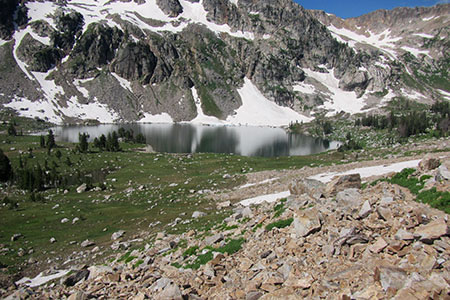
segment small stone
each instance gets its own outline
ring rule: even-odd
[[[298,213],[293,222],[295,234],[296,234],[298,238],[305,237],[320,230],[321,226],[318,209],[314,208],[309,209],[305,210]]]
[[[223,240],[224,238],[223,234],[219,233],[212,236],[208,236],[210,237],[205,238],[205,245],[210,246]]]
[[[63,218],[61,221],[62,224],[69,222],[69,219],[67,218]]]
[[[373,245],[369,246],[369,250],[373,253],[379,253],[388,246],[387,242],[382,238],[378,238],[376,242]]]
[[[74,224],[80,220],[78,217],[76,217],[72,220],[72,224]]]
[[[395,235],[394,236],[395,239],[398,240],[403,240],[407,241],[410,240],[414,240],[414,235],[411,233],[403,229],[399,229]]]
[[[87,295],[83,292],[81,291],[77,291],[75,292],[68,297],[67,300],[84,300],[88,299]]]
[[[17,233],[19,234],[14,234],[11,238],[11,240],[12,242],[16,241],[23,236],[21,233]]]
[[[77,283],[82,280],[86,280],[89,276],[90,272],[88,269],[82,269],[71,275],[64,280],[64,285],[69,286],[73,286]]]
[[[114,232],[111,236],[111,240],[113,241],[117,240],[122,237],[123,237],[126,232],[124,230],[120,230],[116,232]]]
[[[192,214],[192,218],[196,219],[201,217],[206,216],[206,213],[198,211],[196,211]]]
[[[49,241],[51,242],[49,243],[55,243],[56,241],[57,240],[53,237],[52,238],[51,237]]]
[[[86,240],[81,243],[81,247],[90,247],[95,245],[95,243],[94,242],[87,239],[88,240]]]
[[[370,204],[368,200],[366,200],[360,210],[358,216],[362,219],[367,217],[372,211],[371,205]]]
[[[77,193],[82,193],[86,191],[87,190],[87,186],[86,183],[84,183],[81,185],[76,189]]]

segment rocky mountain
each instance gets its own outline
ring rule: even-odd
[[[13,108],[25,116],[36,117],[59,123],[72,123],[87,119],[102,122],[128,121],[149,122],[174,122],[185,121],[205,123],[268,125],[286,125],[294,121],[310,121],[316,111],[332,114],[342,111],[353,113],[374,109],[399,96],[425,102],[449,98],[448,62],[448,28],[450,5],[439,5],[431,8],[403,9],[380,11],[355,19],[343,20],[325,13],[306,10],[291,0],[264,1],[238,0],[141,0],[32,1],[3,0],[0,35],[0,104],[5,108]]]

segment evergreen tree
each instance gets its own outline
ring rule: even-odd
[[[2,149],[0,149],[0,182],[5,182],[12,178],[13,173],[12,171],[11,164],[9,159],[4,153]]]
[[[56,144],[54,135],[52,130],[50,130],[48,131],[47,142],[47,146],[48,150],[50,150],[55,147],[56,147]]]
[[[40,146],[41,148],[45,148],[46,147],[45,138],[42,134],[40,137]]]
[[[105,135],[103,134],[102,134],[99,139],[99,145],[102,147],[100,147],[102,150],[106,148],[106,142],[107,140]]]
[[[136,136],[135,141],[137,143],[142,144],[146,144],[146,140],[145,136],[141,133],[140,133]]]
[[[87,153],[89,145],[88,146],[88,141],[89,135],[85,133],[81,133],[83,134],[79,134],[79,143],[78,148],[81,153]]]
[[[112,136],[112,150],[113,152],[117,152],[120,151],[120,147],[117,133],[115,132],[117,131],[113,131]]]
[[[7,131],[8,131],[8,135],[12,136],[16,136],[17,135],[17,131],[16,130],[13,123],[11,122],[10,121]]]

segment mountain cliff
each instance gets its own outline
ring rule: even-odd
[[[342,111],[352,113],[379,108],[391,99],[400,96],[429,103],[438,99],[448,99],[450,90],[448,77],[449,49],[448,29],[450,5],[411,9],[402,8],[391,11],[378,11],[359,18],[343,20],[319,11],[309,11],[290,0],[264,1],[242,0],[132,0],[40,1],[4,1],[0,30],[0,105],[15,109],[25,116],[37,117],[58,123],[74,123],[84,120],[96,120],[102,122],[130,121],[147,122],[180,122],[265,125],[285,125],[295,121],[311,121],[317,111],[332,114]]]

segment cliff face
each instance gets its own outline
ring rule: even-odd
[[[246,123],[264,125],[257,122],[258,114],[265,114],[269,119],[280,110],[287,125],[291,121],[308,121],[312,112],[323,111],[332,114],[342,110],[353,113],[369,108],[375,108],[384,100],[392,99],[396,94],[427,102],[444,97],[436,88],[448,91],[448,35],[449,5],[412,10],[404,9],[377,12],[355,19],[344,20],[319,12],[306,10],[290,0],[265,1],[193,0],[89,1],[81,3],[70,1],[16,3],[5,13],[13,17],[3,19],[0,52],[3,64],[0,68],[0,104],[20,110],[23,115],[45,118],[55,122],[74,122],[87,119],[96,119],[102,122],[125,121],[191,121],[221,123]],[[274,104],[271,109],[258,111],[249,101]],[[419,38],[424,43],[420,48],[414,48]],[[405,31],[401,23],[406,23],[413,24]],[[37,109],[28,108],[37,104]]]

